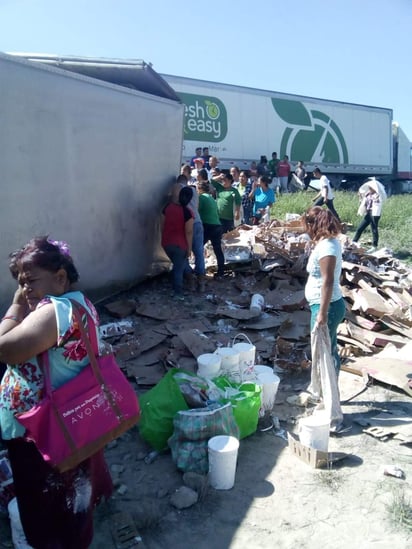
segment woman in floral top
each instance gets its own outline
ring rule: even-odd
[[[71,299],[77,301],[89,312],[97,331],[98,317],[93,305],[80,292],[72,290],[72,285],[80,278],[71,258],[67,244],[40,237],[32,240],[21,249],[11,255],[10,270],[18,285],[13,301],[0,324],[0,361],[8,364],[0,386],[0,424],[2,437],[7,444],[20,516],[28,543],[36,548],[86,549],[90,545],[93,535],[93,507],[103,497],[110,497],[113,484],[101,451],[71,470],[62,474],[45,462],[33,443],[24,438],[25,430],[18,420],[18,414],[29,410],[44,396],[44,375],[36,357],[41,353],[48,351],[52,386],[57,388],[77,375],[88,363],[87,353],[81,340],[79,329],[73,317]]]

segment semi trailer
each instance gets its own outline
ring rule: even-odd
[[[351,188],[361,185],[368,177],[376,177],[390,187],[401,189],[400,184],[412,179],[411,158],[411,144],[399,126],[393,123],[391,109],[295,95],[231,85],[163,74],[164,79],[174,88],[185,106],[183,159],[187,160],[193,156],[196,146],[208,146],[210,154],[216,155],[220,159],[220,168],[227,169],[234,165],[242,169],[248,169],[252,161],[258,161],[263,154],[270,160],[272,152],[277,152],[279,159],[286,155],[293,166],[300,160],[304,161],[308,172],[316,166],[326,173],[337,188]]]
[[[0,54],[0,110],[1,114],[0,141],[2,184],[0,188],[0,202],[2,207],[0,255],[2,282],[0,293],[0,308],[4,309],[15,289],[15,281],[7,276],[8,254],[23,245],[32,237],[46,234],[69,243],[81,277],[81,286],[94,298],[103,297],[133,284],[146,276],[159,244],[159,215],[172,181],[178,172],[181,160],[184,108],[173,89],[144,61],[95,60],[46,56]]]

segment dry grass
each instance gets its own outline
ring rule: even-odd
[[[403,489],[398,489],[393,493],[391,502],[387,505],[387,509],[390,521],[395,528],[400,528],[412,534],[412,505],[410,500],[406,496]]]

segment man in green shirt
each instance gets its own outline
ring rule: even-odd
[[[225,174],[221,184],[219,181],[212,179],[211,182],[216,191],[216,198],[220,222],[224,233],[228,232],[234,229],[234,219],[238,220],[240,216],[241,196],[236,188],[232,187],[233,181],[233,176],[230,174]]]
[[[279,187],[279,183],[278,174],[277,172],[279,160],[277,157],[277,153],[273,151],[272,155],[272,159],[268,162],[269,174],[272,180],[271,188],[272,188],[276,191],[278,191]]]

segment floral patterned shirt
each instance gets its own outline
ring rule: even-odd
[[[89,362],[86,350],[81,340],[80,332],[72,314],[72,305],[69,299],[74,299],[87,309],[93,319],[96,331],[98,326],[98,315],[92,303],[79,291],[67,293],[59,297],[47,296],[37,305],[37,309],[48,303],[53,303],[57,322],[57,342],[55,346],[48,350],[52,388],[57,388],[77,375]],[[44,397],[44,376],[36,356],[22,364],[8,365],[0,385],[0,419],[1,435],[4,440],[24,436],[24,428],[14,415],[29,410]]]

